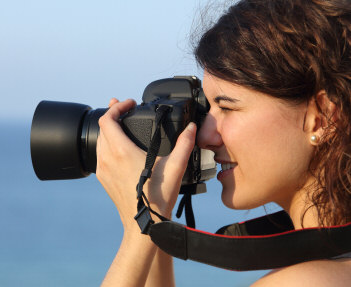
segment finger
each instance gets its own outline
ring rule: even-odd
[[[106,115],[113,118],[116,122],[118,120],[120,116],[127,112],[131,109],[136,105],[136,103],[135,101],[131,99],[128,99],[122,102],[115,102],[105,114]]]
[[[96,151],[97,161],[97,168],[99,165],[99,161],[104,154],[102,151],[107,148],[106,141],[106,139],[102,130],[100,130],[99,135],[97,139]]]
[[[114,98],[113,97],[110,101],[108,106],[109,106],[110,109],[114,104],[119,102],[118,99]]]
[[[99,131],[99,134],[97,138],[96,149],[96,155],[98,159],[99,155],[101,148],[101,131]]]
[[[123,102],[117,102],[111,106],[109,110],[99,119],[99,125],[101,129],[108,133],[113,131],[113,129],[119,132],[121,131],[121,127],[118,123],[118,119],[119,119],[121,115],[125,113],[134,107],[136,103],[132,100],[127,100]]]
[[[191,122],[186,128],[179,136],[175,146],[169,157],[169,162],[172,163],[171,167],[174,173],[177,174],[178,178],[183,176],[186,169],[189,158],[195,144],[196,132],[196,128],[197,130],[196,124]]]
[[[104,132],[101,128],[97,139],[96,150],[96,155],[98,159],[103,154],[102,150],[106,149],[108,145],[108,144],[105,134],[104,136]]]
[[[100,132],[105,135],[105,139],[108,144],[112,146],[119,146],[119,151],[124,152],[135,146],[135,145],[128,137],[124,132],[118,121],[121,115],[125,113],[135,106],[135,100],[127,100],[123,102],[117,102],[111,106],[111,107],[99,120]]]

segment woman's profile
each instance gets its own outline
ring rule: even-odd
[[[204,92],[210,104],[210,109],[200,129],[191,123],[179,137],[175,148],[168,157],[159,158],[154,167],[152,177],[146,182],[144,190],[154,210],[170,219],[190,153],[196,141],[200,147],[215,152],[214,160],[223,167],[216,177],[222,184],[221,198],[225,206],[232,209],[250,209],[272,202],[277,203],[289,214],[295,229],[339,225],[351,222],[351,2],[347,0],[243,0],[234,4],[202,36],[195,50],[196,60],[204,70],[203,83]],[[97,146],[97,176],[118,209],[124,228],[123,242],[101,286],[174,286],[172,258],[153,244],[148,236],[142,235],[134,219],[136,206],[135,187],[145,163],[145,152],[139,149],[123,132],[117,119],[136,104],[131,100],[121,102],[112,98],[109,111],[99,120],[101,130]],[[346,254],[337,259],[317,260],[298,264],[274,270],[258,281],[252,286],[348,286],[351,279],[351,254]]]

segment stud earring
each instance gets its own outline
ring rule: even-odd
[[[316,135],[312,135],[311,138],[312,143],[313,142],[317,142],[317,136]]]

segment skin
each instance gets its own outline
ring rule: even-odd
[[[307,170],[315,148],[310,143],[311,133],[304,130],[304,118],[306,111],[306,105],[300,105],[293,108],[275,98],[227,82],[205,73],[203,87],[211,108],[198,137],[198,142],[202,148],[211,149],[215,154],[215,160],[220,163],[234,163],[238,165],[219,176],[223,187],[222,194],[223,203],[228,207],[238,209],[248,209],[263,205],[269,202],[275,202],[286,208],[290,206],[296,192],[304,186],[308,178]]]
[[[142,235],[138,226],[134,219],[137,203],[135,187],[145,163],[146,153],[141,150],[126,136],[118,123],[119,117],[136,105],[132,99],[120,103],[114,98],[110,103],[110,108],[99,121],[100,133],[97,144],[97,168],[96,173],[97,177],[116,206],[124,228],[124,234],[120,248],[101,286],[174,286],[172,258],[161,251],[152,243],[148,236]],[[144,191],[150,202],[153,209],[162,215],[170,218],[171,212],[175,204],[179,191],[182,178],[191,152],[195,142],[196,128],[195,124],[190,124],[179,137],[175,147],[169,156],[157,159],[153,171],[152,178],[144,186]]]
[[[308,172],[308,166],[313,156],[314,150],[325,129],[325,120],[317,108],[316,101],[325,113],[334,113],[335,108],[322,90],[310,103],[293,106],[274,98],[219,79],[205,72],[203,83],[203,88],[211,108],[198,134],[197,142],[200,147],[212,150],[215,154],[215,160],[220,163],[232,163],[236,166],[219,174],[218,178],[222,184],[222,201],[228,208],[245,209],[257,207],[270,202],[275,202],[282,206],[290,215],[296,228],[301,228],[301,216],[308,203],[308,188],[313,182],[313,178]],[[118,209],[124,228],[124,236],[118,252],[101,286],[174,286],[172,258],[160,251],[150,240],[148,236],[141,235],[134,218],[136,211],[135,187],[145,163],[145,152],[141,151],[123,132],[118,123],[119,116],[136,105],[131,99],[121,103],[114,99],[110,103],[110,109],[100,120],[100,133],[97,146],[97,176]],[[179,137],[175,148],[168,157],[158,158],[154,167],[152,177],[145,185],[144,189],[153,209],[169,218],[174,206],[188,159],[195,142],[196,128],[194,124],[190,124]],[[302,263],[272,272],[255,283],[254,286],[346,286],[351,279],[351,272],[350,260],[330,260]],[[318,227],[318,220],[312,207],[304,218],[304,227]],[[317,136],[317,141],[310,140],[312,135]]]

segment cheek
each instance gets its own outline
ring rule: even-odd
[[[312,149],[306,143],[302,129],[295,124],[290,122],[286,119],[268,114],[266,114],[261,117],[254,117],[241,120],[237,119],[236,124],[226,126],[226,133],[222,134],[223,141],[231,158],[238,162],[238,168],[235,173],[236,193],[244,190],[247,197],[252,191],[256,192],[254,197],[262,200],[273,201],[277,198],[278,191],[280,195],[283,188],[288,194],[288,189],[295,190],[300,184],[302,176],[306,171],[312,154]]]
[[[286,150],[286,145],[291,143],[284,132],[284,124],[278,120],[269,115],[263,114],[264,115],[250,116],[252,117],[238,115],[230,120],[226,120],[223,124],[222,135],[223,141],[228,151],[234,159],[239,160],[241,165],[252,164],[262,165],[263,161],[267,162],[271,158],[272,154],[279,154],[279,150]]]

